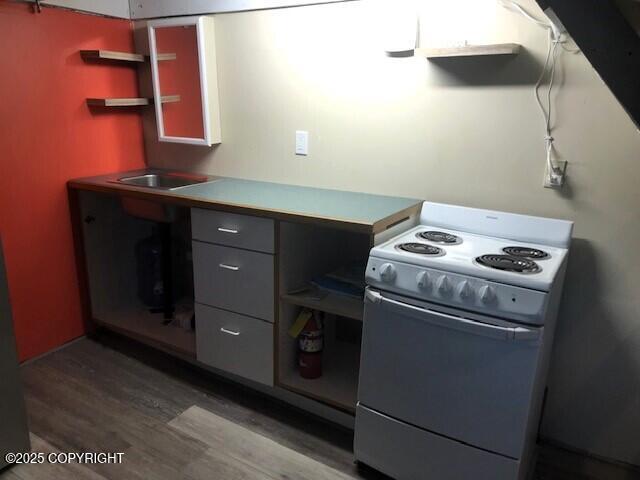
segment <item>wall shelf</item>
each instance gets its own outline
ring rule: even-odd
[[[160,61],[165,61],[176,60],[178,54],[174,53],[158,53],[157,56],[157,60]]]
[[[87,105],[97,107],[120,107],[143,106],[149,105],[153,103],[153,99],[145,98],[86,98]],[[169,95],[161,97],[162,103],[172,103],[179,102],[181,98],[180,95]]]
[[[281,300],[291,304],[325,312],[357,320],[362,321],[363,317],[364,303],[362,299],[347,296],[329,292],[323,298],[318,298],[317,293],[313,290],[308,290],[304,292],[284,294],[281,296]]]
[[[145,63],[150,57],[141,54],[125,52],[105,50],[80,50],[81,57],[85,60],[94,61],[98,61],[102,60],[123,62],[140,63]],[[174,53],[163,53],[158,55],[158,61],[167,61],[176,60],[178,54]]]
[[[80,53],[83,59],[96,61],[99,60],[104,60],[128,62],[141,63],[145,62],[145,57],[141,54],[104,50],[80,50]]]
[[[521,45],[513,43],[506,43],[502,44],[476,45],[468,45],[456,47],[430,48],[419,48],[415,49],[415,55],[423,56],[429,59],[442,58],[467,57],[478,56],[509,55],[515,55],[520,51]]]
[[[147,98],[87,98],[86,102],[88,106],[111,107],[119,107],[142,106],[149,105],[151,101]]]
[[[161,103],[175,103],[180,101],[181,99],[180,95],[166,95],[161,97]],[[150,103],[153,103],[153,99],[149,99]]]

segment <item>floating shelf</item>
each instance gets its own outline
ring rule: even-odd
[[[442,58],[463,57],[480,56],[503,55],[516,55],[522,47],[518,44],[512,43],[506,43],[504,44],[476,45],[470,45],[455,47],[433,48],[419,48],[415,49],[415,54],[421,56],[428,58]]]
[[[157,60],[160,61],[165,61],[176,60],[177,56],[175,53],[161,53],[157,54]]]
[[[180,101],[181,99],[180,95],[167,95],[161,97],[161,103],[175,103]],[[153,99],[150,99],[151,104],[153,101]]]
[[[86,102],[89,106],[112,107],[119,107],[140,106],[149,105],[151,101],[147,98],[87,98]]]
[[[80,53],[83,59],[88,60],[107,60],[128,62],[143,63],[145,59],[144,55],[140,54],[105,50],[81,50]]]
[[[362,299],[352,297],[329,292],[325,296],[318,298],[316,291],[312,289],[298,293],[282,294],[281,300],[288,303],[321,311],[361,321],[363,320],[364,303]]]
[[[86,102],[88,106],[109,107],[120,107],[143,106],[149,105],[153,103],[153,99],[145,98],[87,98]],[[161,103],[172,103],[179,102],[181,98],[180,95],[169,95],[161,97]]]

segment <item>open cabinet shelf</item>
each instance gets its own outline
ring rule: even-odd
[[[311,284],[313,279],[346,269],[355,264],[365,264],[370,249],[371,239],[368,235],[297,223],[280,222],[279,312],[277,334],[277,364],[276,385],[280,387],[351,414],[355,412],[357,397],[364,303],[363,299],[317,288]],[[299,369],[299,340],[290,335],[290,329],[304,308],[323,312],[323,330],[322,375],[314,380],[301,377]],[[308,290],[300,290],[300,286],[308,286]]]
[[[195,332],[191,330],[186,330],[171,324],[165,326],[162,313],[150,313],[148,309],[142,306],[131,306],[126,308],[115,309],[111,312],[96,315],[95,321],[100,324],[142,340],[147,339],[157,343],[166,348],[190,357],[196,358],[196,343]]]
[[[415,49],[415,54],[419,56],[423,56],[429,59],[440,58],[468,57],[479,56],[506,55],[515,55],[520,51],[521,45],[513,43],[505,43],[503,44],[473,45],[469,45],[454,47],[432,48],[419,48]]]
[[[323,371],[322,376],[316,379],[306,379],[301,377],[297,370],[293,368],[281,373],[280,380],[280,385],[284,388],[320,401],[341,409],[354,413],[356,404],[359,367],[360,347],[347,343],[337,341],[328,345],[323,352]]]
[[[356,320],[362,321],[364,308],[363,299],[338,294],[330,292],[321,298],[318,298],[316,290],[309,290],[293,293],[285,294],[281,296],[281,300],[288,303],[349,318]]]
[[[150,298],[159,281],[164,281],[155,271],[147,271],[139,265],[157,265],[156,247],[161,241],[158,223],[149,219],[141,218],[127,213],[121,197],[86,191],[81,191],[78,196],[80,218],[91,218],[91,222],[81,222],[92,317],[96,324],[182,357],[192,359],[196,358],[196,338],[194,330],[179,327],[175,322],[167,323],[163,313],[152,313],[148,304],[162,304],[162,298]],[[188,315],[193,309],[192,263],[189,259],[191,232],[189,209],[176,207],[170,224],[172,267],[172,294],[176,310],[182,315]]]
[[[106,50],[81,50],[80,53],[83,59],[95,61],[102,60],[128,62],[141,63],[145,62],[145,56],[141,54]]]

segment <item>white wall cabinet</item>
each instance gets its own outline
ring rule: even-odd
[[[148,30],[154,100],[159,141],[209,146],[221,142],[221,133],[215,43],[215,25],[213,16],[200,16],[149,21],[147,25]],[[164,100],[171,97],[170,102]]]

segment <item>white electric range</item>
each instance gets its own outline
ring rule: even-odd
[[[354,448],[356,459],[398,479],[473,480],[513,480],[526,478],[531,469],[555,325],[573,222],[425,202],[419,225],[372,249],[366,271],[367,284]]]

